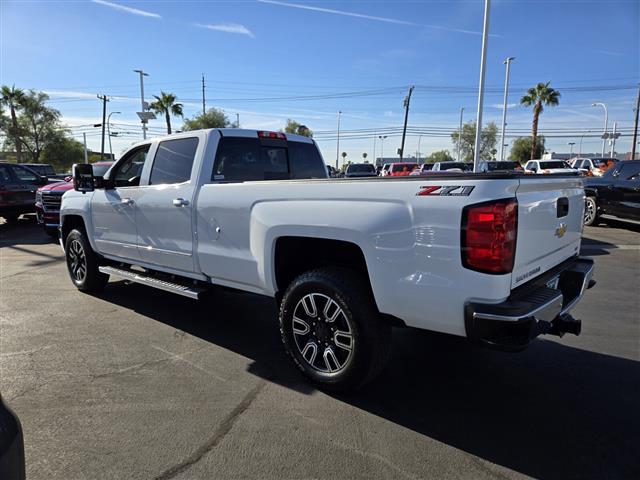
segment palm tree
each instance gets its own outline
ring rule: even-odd
[[[176,103],[177,98],[175,94],[167,93],[161,91],[159,96],[153,95],[156,100],[150,104],[151,110],[158,114],[164,114],[165,116],[167,127],[167,134],[171,134],[171,123],[170,119],[171,115],[176,116],[183,116],[183,104],[179,103]]]
[[[19,130],[16,113],[16,108],[20,108],[24,97],[24,90],[15,88],[15,85],[11,87],[3,85],[0,92],[0,103],[7,106],[9,108],[11,117],[11,127],[8,132],[13,139],[16,151],[16,158],[19,164],[22,160],[22,145],[19,136]]]
[[[549,86],[550,82],[545,83],[539,83],[534,87],[530,88],[520,101],[521,105],[529,107],[533,105],[533,111],[534,113],[532,125],[532,140],[531,159],[535,159],[535,155],[537,144],[537,137],[539,116],[543,111],[543,105],[550,106],[556,106],[559,104],[560,92],[550,87]]]

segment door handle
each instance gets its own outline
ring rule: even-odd
[[[122,198],[121,200],[121,204],[126,205],[133,205],[134,202],[133,199],[129,198]]]
[[[174,207],[184,207],[189,205],[189,201],[182,198],[177,198],[172,201]]]

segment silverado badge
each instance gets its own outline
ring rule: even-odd
[[[560,223],[560,224],[555,230],[555,236],[559,238],[560,238],[564,236],[567,230],[567,224],[565,223]]]

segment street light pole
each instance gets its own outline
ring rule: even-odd
[[[338,111],[337,116],[337,137],[336,158],[336,171],[339,167],[338,168],[339,159],[339,153],[340,147],[339,149],[340,139],[340,127],[341,111]]]
[[[504,145],[506,122],[507,111],[508,105],[508,92],[509,86],[510,66],[515,57],[509,57],[502,63],[506,64],[506,71],[504,91],[503,114],[502,118],[501,141],[500,161],[504,161],[504,152],[505,150]]]
[[[483,33],[480,69],[480,74],[478,96],[476,131],[474,147],[474,166],[473,171],[477,172],[480,159],[480,151],[482,123],[484,91],[485,79],[486,55],[486,49],[487,51],[490,10],[490,0],[485,0]]]
[[[384,139],[387,138],[387,135],[382,136],[382,135],[378,137],[381,141],[381,156],[382,162],[384,165]]]
[[[119,112],[110,112],[107,118],[107,132],[109,139],[109,145],[111,160],[113,160],[112,145],[111,141],[110,122],[110,118],[112,114],[121,114],[121,112],[117,111]]]
[[[141,112],[143,113],[146,111],[144,97],[144,85],[143,76],[150,76],[141,69],[139,70],[134,70],[134,72],[139,73],[140,77],[141,102]],[[141,118],[143,137],[143,139],[146,139],[147,125],[147,119]]]
[[[603,137],[605,137],[607,133],[608,125],[608,112],[607,108],[605,104],[601,102],[597,102],[592,104],[592,106],[600,106],[604,108],[605,115],[604,124],[604,130]],[[606,138],[603,138],[602,149],[602,154],[603,158],[605,156],[606,142]]]
[[[420,162],[420,147],[421,139],[422,135],[419,135],[418,143],[417,156],[418,157],[417,160],[419,164]]]
[[[459,127],[458,144],[457,161],[460,162],[461,156],[461,143],[462,135],[463,121],[463,117],[464,107],[461,107],[460,112],[460,120]]]
[[[588,130],[584,133],[583,133],[580,139],[579,146],[579,153],[578,157],[581,157],[582,155],[582,143],[584,136],[588,133],[592,132],[592,130]]]
[[[377,167],[376,149],[376,132],[374,132],[373,137],[373,151],[374,163]]]
[[[569,147],[570,145],[570,150],[569,161],[572,157],[573,147],[574,144],[575,146],[575,142],[568,142]]]

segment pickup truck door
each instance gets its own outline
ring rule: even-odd
[[[621,162],[622,164],[616,172],[611,193],[611,199],[609,203],[608,213],[623,218],[627,218],[633,220],[640,220],[640,163],[629,163]]]
[[[149,159],[149,168],[145,168],[143,184],[140,188],[141,193],[136,202],[136,217],[138,229],[138,237],[137,241],[142,261],[179,271],[193,272],[195,268],[193,255],[194,239],[193,219],[194,209],[193,205],[197,173],[194,162],[200,141],[197,136],[167,140],[159,143],[153,159]]]
[[[140,176],[150,145],[147,144],[128,152],[115,166],[108,176],[113,188],[106,188],[96,189],[93,195],[91,203],[93,234],[94,240],[100,253],[111,255],[130,260],[139,260],[137,241],[136,212],[135,205],[139,195]]]

